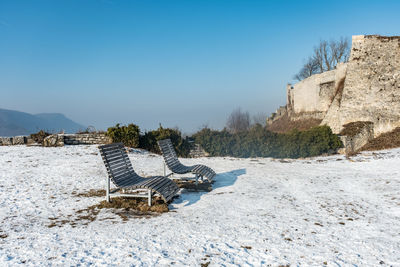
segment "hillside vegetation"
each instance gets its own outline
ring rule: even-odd
[[[319,126],[322,120],[318,119],[311,118],[309,119],[291,120],[287,114],[286,114],[272,122],[271,124],[267,126],[267,129],[272,132],[281,133],[286,133],[296,129],[300,131],[310,130],[310,129],[314,127]]]

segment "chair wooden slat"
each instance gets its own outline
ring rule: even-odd
[[[108,178],[119,188],[124,189],[129,189],[134,191],[146,189],[150,193],[148,194],[149,200],[149,206],[151,203],[151,195],[155,193],[159,194],[164,201],[167,202],[172,199],[172,197],[176,195],[179,189],[175,183],[167,177],[159,176],[145,178],[140,176],[134,171],[125,148],[122,143],[116,143],[99,146],[99,149],[108,174]],[[107,200],[110,201],[110,193],[109,182],[107,182]]]
[[[174,148],[172,143],[170,139],[165,139],[160,141],[159,139],[158,144],[163,156],[165,163],[170,170],[174,173],[180,174],[193,173],[197,176],[201,177],[205,177],[211,182],[216,174],[212,169],[204,165],[184,166],[186,165],[181,164],[177,156]]]

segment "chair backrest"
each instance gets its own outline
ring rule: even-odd
[[[141,177],[137,175],[133,169],[127,153],[123,144],[121,143],[115,143],[111,144],[99,146],[99,148],[102,158],[107,170],[109,178],[111,179],[116,186],[123,186],[126,181],[138,180],[139,181]]]
[[[159,140],[158,143],[164,159],[167,165],[170,169],[175,167],[181,165],[175,152],[175,150],[172,143],[170,139],[166,139],[162,140]]]

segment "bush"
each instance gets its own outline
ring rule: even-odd
[[[151,152],[160,154],[161,153],[158,146],[157,141],[163,139],[170,138],[175,148],[177,155],[183,157],[187,157],[189,154],[191,146],[187,139],[182,138],[181,132],[177,129],[163,128],[160,124],[160,127],[156,130],[151,131],[147,132],[143,135],[140,135],[140,130],[138,126],[134,124],[130,124],[127,126],[121,126],[117,123],[116,126],[108,128],[106,135],[110,137],[114,143],[117,142],[122,142],[125,146],[145,149]]]
[[[294,158],[315,156],[327,153],[331,150],[335,150],[343,146],[338,136],[332,133],[331,129],[327,126],[318,126],[306,131],[300,131],[294,130],[287,134],[280,134],[279,136],[281,145],[283,149],[278,151],[277,157],[285,157]]]
[[[130,124],[127,126],[120,126],[120,124],[116,124],[116,125],[117,126],[108,128],[106,135],[110,137],[114,143],[118,142],[122,142],[125,146],[131,147],[135,147],[135,148],[139,147],[139,143],[140,131],[138,126],[134,124]]]
[[[159,154],[161,153],[158,146],[157,141],[160,140],[169,138],[174,146],[176,152],[178,156],[187,157],[190,151],[190,145],[187,139],[182,138],[181,132],[177,129],[163,128],[160,124],[160,127],[156,130],[150,131],[146,133],[140,137],[140,147],[149,151]]]
[[[205,128],[193,135],[195,142],[199,144],[212,156],[254,157],[298,158],[320,155],[336,149],[342,146],[340,139],[332,133],[331,129],[327,126],[318,126],[306,131],[301,131],[293,130],[292,132],[285,134],[274,133],[269,131],[260,125],[255,125],[248,131],[235,134],[230,133],[225,129],[221,131],[216,131]]]
[[[35,142],[39,144],[43,144],[44,139],[48,136],[52,134],[49,133],[44,131],[45,130],[41,130],[38,132],[30,135],[30,136]]]

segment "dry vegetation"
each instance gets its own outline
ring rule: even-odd
[[[358,122],[353,122],[343,125],[344,128],[343,129],[339,134],[340,135],[349,136],[351,137],[356,135],[366,126],[370,124],[372,124],[372,122],[364,121],[356,121]]]
[[[108,219],[115,224],[115,219],[119,217],[125,222],[132,218],[149,218],[169,211],[168,204],[163,201],[160,197],[153,197],[152,202],[152,206],[148,206],[147,199],[139,198],[115,197],[117,198],[112,198],[110,203],[104,200],[99,203],[77,211],[73,214],[68,215],[63,218],[52,217],[48,219],[52,222],[47,226],[50,228],[58,226],[59,227],[68,224],[75,228],[78,225],[87,225],[97,219],[98,215],[102,209],[105,209],[112,214],[119,216],[115,218],[115,216],[99,219],[97,220],[104,220]],[[183,188],[189,191],[206,191],[208,192],[212,190],[211,184],[207,182],[199,183],[197,186],[193,180],[174,180],[178,187]],[[95,197],[105,197],[106,193],[104,189],[92,189],[88,191],[79,193],[74,191],[73,190],[72,195],[77,198],[88,197],[90,198]],[[0,235],[0,238],[4,238],[7,236]]]
[[[322,120],[318,119],[311,119],[293,120],[295,121],[290,120],[289,116],[286,114],[280,118],[270,124],[267,128],[270,131],[278,133],[285,133],[291,131],[291,130],[296,129],[300,131],[308,130],[320,124]]]
[[[78,193],[74,191],[71,193],[76,197],[104,197],[106,195],[106,191],[103,189],[94,190],[96,189],[92,189],[88,191],[89,192]]]
[[[48,136],[50,135],[50,133],[43,131],[45,130],[41,130],[38,132],[30,135],[30,136],[33,140],[35,142],[39,144],[43,144],[44,139]]]
[[[393,148],[400,147],[400,126],[392,131],[387,133],[385,133],[377,137],[372,140],[361,149],[365,151],[365,150],[369,151],[387,149]]]
[[[66,224],[76,227],[78,225],[87,225],[97,219],[98,215],[102,209],[106,209],[112,214],[116,215],[125,222],[132,218],[148,218],[159,215],[160,213],[169,212],[168,205],[159,197],[153,197],[152,202],[152,206],[148,206],[147,199],[141,198],[135,198],[117,197],[112,199],[110,203],[104,200],[99,203],[77,211],[73,214],[68,215],[64,218],[50,217],[51,223],[47,226],[51,228],[56,226],[60,227]],[[81,193],[71,192],[76,197],[105,197],[105,190],[93,190],[93,189],[87,192]],[[99,220],[109,220],[115,224],[115,216],[110,217],[103,218]]]
[[[173,180],[177,185],[180,188],[187,189],[185,190],[192,191],[196,191],[194,192],[200,191],[204,191],[209,192],[212,190],[212,186],[211,183],[205,181],[201,183],[196,184],[194,180],[186,180],[180,179],[176,179],[174,180]]]

